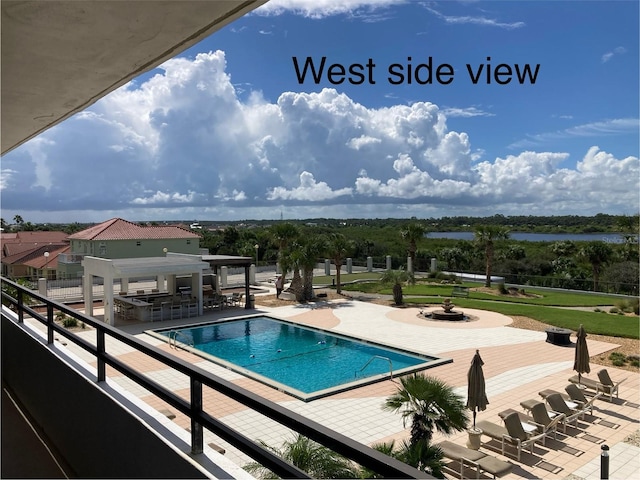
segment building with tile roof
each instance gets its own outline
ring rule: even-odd
[[[180,226],[162,225],[143,226],[120,218],[113,218],[68,236],[70,243],[70,253],[60,257],[58,266],[59,274],[62,278],[74,278],[82,274],[81,260],[86,255],[102,258],[115,259],[153,257],[163,256],[167,252],[191,254],[196,255],[200,253],[200,235]]]
[[[69,248],[68,234],[60,231],[21,231],[10,233],[1,233],[0,238],[2,246],[1,251],[2,275],[14,278],[46,278],[53,279],[57,278],[56,270],[58,253],[68,252]]]

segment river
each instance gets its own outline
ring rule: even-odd
[[[578,242],[587,241],[603,241],[609,243],[624,243],[624,239],[622,235],[617,233],[591,233],[587,234],[571,233],[538,233],[516,232],[511,232],[509,238],[515,240],[537,242],[551,242],[567,240]],[[430,232],[425,236],[428,238],[442,238],[460,240],[474,240],[474,232]]]

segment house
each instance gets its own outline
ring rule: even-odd
[[[58,254],[69,251],[68,233],[58,231],[20,231],[12,233],[1,233],[0,238],[2,246],[1,251],[2,275],[14,278],[44,278],[53,279],[57,278],[56,271]]]
[[[70,246],[70,253],[61,255],[58,261],[58,269],[60,278],[74,278],[82,275],[82,269],[81,262],[85,255],[102,258],[114,259],[152,257],[162,256],[167,252],[191,254],[196,255],[200,253],[200,235],[180,226],[160,225],[142,226],[120,218],[113,218],[69,236]]]

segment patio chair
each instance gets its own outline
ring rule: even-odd
[[[565,387],[565,390],[571,400],[579,405],[581,410],[586,413],[588,410],[591,416],[593,413],[593,407],[596,399],[598,399],[604,394],[601,392],[597,392],[593,397],[587,398],[581,389],[577,385],[573,384],[570,384]]]
[[[533,447],[536,441],[540,440],[545,436],[542,434],[527,434],[523,427],[519,416],[517,412],[513,412],[504,417],[504,421],[505,427],[501,426],[488,421],[480,421],[475,425],[482,430],[483,434],[501,442],[502,454],[505,455],[505,444],[508,443],[516,447],[517,451],[517,460],[520,461],[521,453],[522,448],[530,448],[531,454],[533,454]]]
[[[597,374],[600,381],[604,388],[603,393],[609,396],[609,400],[612,401],[612,396],[615,392],[617,398],[619,398],[619,387],[622,382],[627,379],[625,378],[615,383],[613,382],[608,373],[607,369],[601,369]]]
[[[551,409],[558,414],[564,414],[563,422],[565,425],[565,433],[566,431],[566,423],[571,423],[572,421],[577,429],[577,419],[583,415],[583,411],[579,407],[572,409],[562,397],[559,393],[555,393],[546,397],[546,401]]]
[[[579,384],[588,389],[595,390],[596,393],[601,392],[604,394],[604,398],[608,399],[609,403],[613,401],[613,394],[615,393],[618,399],[619,386],[626,378],[623,379],[616,383],[612,381],[606,369],[602,369],[597,373],[599,381],[587,377],[581,376],[580,378],[576,375],[569,378],[569,382],[575,384]]]
[[[559,392],[551,389],[546,389],[538,393],[545,401],[548,396],[554,394],[559,394],[564,400],[568,407],[572,410],[578,410],[582,409],[582,404],[573,400],[568,394]],[[552,410],[550,413],[551,419],[556,414]],[[582,417],[584,417],[584,413],[583,411]]]
[[[449,441],[444,441],[436,445],[442,452],[444,457],[456,461],[460,461],[460,477],[464,478],[464,464],[476,469],[476,478],[480,478],[480,472],[483,471],[491,474],[494,478],[503,476],[511,472],[513,465],[509,463],[479,451],[467,448]]]
[[[545,445],[545,437],[553,431],[554,439],[557,439],[557,428],[561,423],[566,434],[566,426],[563,422],[565,415],[561,414],[555,415],[553,419],[550,417],[548,412],[544,403],[540,402],[538,404],[534,405],[531,411],[535,424],[538,428],[539,433],[545,434],[544,435],[542,444]]]

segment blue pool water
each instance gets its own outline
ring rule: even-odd
[[[391,368],[394,375],[427,368],[447,361],[438,358],[405,352],[314,329],[267,317],[262,316],[169,330],[157,330],[158,335],[177,337],[178,341],[210,356],[225,366],[305,399],[312,394],[328,390],[332,393],[343,390],[345,385],[368,383],[389,378]]]

